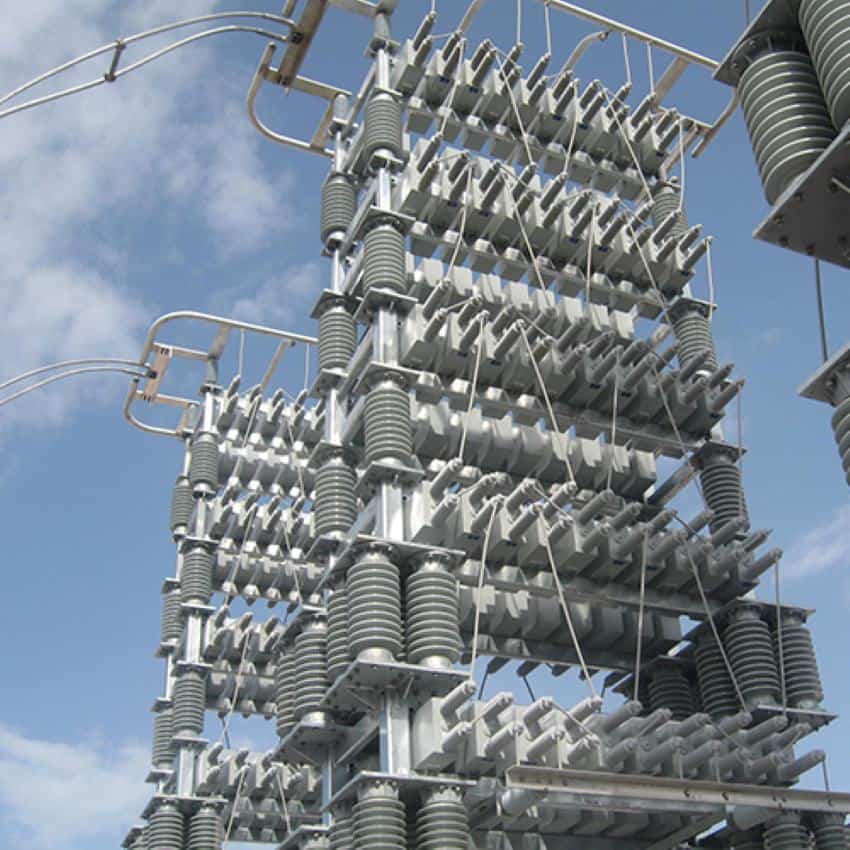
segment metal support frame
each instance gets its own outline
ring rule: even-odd
[[[123,409],[123,415],[128,422],[143,431],[157,435],[181,438],[185,437],[186,413],[198,404],[197,399],[164,393],[161,388],[171,362],[174,358],[203,363],[217,362],[222,356],[232,331],[237,330],[278,339],[288,347],[298,344],[313,346],[319,342],[316,338],[255,324],[195,311],[176,311],[159,317],[150,327],[138,362],[147,364],[152,376],[143,383],[141,378],[132,378]],[[172,323],[183,320],[188,320],[212,326],[216,331],[214,339],[206,350],[193,349],[162,342],[157,339],[161,331]],[[167,428],[147,423],[137,417],[133,409],[138,401],[180,408],[184,412],[175,428]],[[267,384],[272,375],[267,371],[264,383]]]

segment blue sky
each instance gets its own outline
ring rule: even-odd
[[[187,49],[115,84],[1,122],[0,310],[6,315],[0,346],[0,374],[4,377],[68,356],[136,356],[147,326],[158,314],[186,307],[230,313],[295,330],[314,332],[308,309],[327,271],[318,257],[318,189],[326,164],[263,141],[246,121],[242,100],[265,42],[255,36],[233,35]],[[162,691],[162,664],[153,657],[159,630],[160,581],[173,570],[174,553],[167,530],[169,491],[180,461],[179,445],[134,431],[120,419],[125,380],[111,377],[68,382],[0,410],[0,504],[5,522],[6,696],[0,716],[0,847],[115,849],[145,798],[152,701]],[[752,241],[750,234],[767,210],[739,115],[700,160],[687,162],[686,191],[689,217],[715,235],[716,333],[720,356],[748,380],[742,402],[747,492],[755,525],[774,529],[773,542],[787,549],[782,569],[784,599],[819,609],[813,623],[830,709],[850,701],[844,654],[849,587],[850,507],[825,407],[796,398],[796,388],[819,363],[812,266],[807,260]],[[0,88],[10,89],[37,73],[111,39],[174,19],[171,2],[31,1],[5,10],[0,40]],[[743,2],[589,0],[589,6],[719,59],[743,26]],[[360,50],[369,32],[364,21],[333,11],[304,72],[355,89],[367,65]],[[730,93],[702,72],[689,72],[670,102],[704,120],[719,114]],[[268,124],[310,135],[318,114],[300,99],[265,90],[259,104]],[[613,40],[583,58],[578,75],[618,87],[624,77],[622,48]],[[841,271],[825,269],[824,284],[832,348],[841,346],[850,308]],[[514,0],[490,0],[471,37],[489,35],[503,48],[513,43]],[[833,785],[850,787],[840,722],[810,741],[829,750]],[[526,0],[522,29],[530,65],[544,49],[542,7]],[[589,26],[553,14],[554,60],[561,63]],[[429,7],[427,0],[400,0],[396,32],[409,34]],[[273,728],[259,721],[238,725],[238,734],[261,748],[272,743]],[[454,26],[465,3],[439,0],[440,32]],[[635,46],[630,53],[638,98],[645,89],[645,53]],[[183,0],[181,15],[227,8],[206,0]],[[256,0],[253,9],[280,12],[280,3]],[[106,64],[97,61],[80,79],[102,74]],[[249,346],[248,363],[259,373],[264,365]],[[694,285],[698,296],[708,292],[702,270]]]

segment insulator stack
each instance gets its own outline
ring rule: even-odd
[[[339,809],[334,812],[333,822],[329,830],[330,846],[330,850],[354,850],[354,824],[352,812],[348,809]]]
[[[327,643],[327,671],[329,680],[333,681],[344,672],[350,662],[350,655],[348,629],[348,607],[346,589],[344,584],[339,584],[332,592],[327,604],[327,626],[328,630]]]
[[[357,515],[357,506],[355,494],[357,479],[355,470],[348,465],[342,455],[334,455],[325,461],[316,474],[315,525],[315,531],[319,536],[334,533],[343,533],[349,530]]]
[[[192,442],[191,455],[189,470],[189,480],[192,488],[200,488],[205,491],[214,491],[218,488],[219,449],[217,440],[214,434],[207,432],[200,432]]]
[[[365,129],[364,152],[368,160],[377,152],[384,151],[396,158],[403,156],[403,112],[401,104],[390,92],[377,91],[367,104],[365,114]]]
[[[180,577],[182,602],[203,605],[208,604],[212,591],[213,553],[203,547],[193,547],[184,554]]]
[[[295,724],[296,720],[295,711],[295,675],[296,667],[295,656],[290,646],[278,654],[275,665],[275,691],[276,725],[278,736],[282,738],[286,736]]]
[[[192,515],[194,503],[191,484],[188,477],[180,475],[177,479],[173,490],[170,517],[170,528],[174,536],[181,536],[185,534]]]
[[[819,813],[812,816],[811,823],[815,850],[847,850],[850,845],[847,827],[845,823],[845,814]]]
[[[802,0],[799,10],[800,24],[817,73],[818,80],[824,93],[830,114],[836,127],[843,128],[850,117],[850,42],[850,4],[845,0]]]
[[[202,805],[189,820],[187,850],[221,850],[224,840],[224,831],[220,812],[213,805]]]
[[[295,695],[294,706],[296,719],[301,719],[306,715],[320,710],[320,704],[328,688],[327,651],[327,624],[321,620],[313,620],[296,637],[294,643],[295,667]]]
[[[699,639],[695,652],[699,691],[703,708],[714,720],[735,714],[740,708],[732,679],[723,657],[723,653],[717,643],[713,634],[709,633]]]
[[[847,483],[850,484],[850,395],[838,403],[835,411],[832,417],[831,422],[842,465]]]
[[[147,832],[148,850],[183,850],[185,837],[184,815],[178,810],[175,804],[169,802],[165,802],[160,804],[150,817]]]
[[[784,49],[780,44],[766,44],[765,52],[753,60],[743,72],[739,87],[744,115],[768,202],[773,204],[800,174],[807,170],[835,138],[836,132],[822,95],[811,59],[799,49]]]
[[[715,513],[709,528],[713,533],[730,521],[741,519],[748,520],[749,514],[743,490],[741,471],[734,458],[725,452],[716,450],[703,460],[700,475],[700,481],[705,501],[709,509]]]
[[[346,370],[356,347],[356,327],[353,317],[342,302],[329,306],[322,314],[319,321],[319,365],[320,369],[337,370]]]
[[[348,175],[340,173],[332,173],[323,185],[321,203],[320,228],[322,244],[326,244],[333,235],[344,235],[355,216],[357,203],[356,190]]]
[[[423,804],[419,810],[417,819],[416,840],[416,850],[467,850],[470,842],[470,832],[466,810],[459,790],[455,788],[445,788],[427,792]]]
[[[130,845],[130,850],[148,850],[148,838],[147,836],[148,830],[146,826],[135,837]]]
[[[152,765],[158,770],[170,770],[174,759],[173,734],[173,713],[171,707],[161,709],[155,714],[154,723],[152,758]]]
[[[354,847],[359,850],[405,850],[406,824],[404,804],[399,800],[396,789],[387,783],[376,783],[363,789],[360,798],[353,808],[353,821]]]
[[[202,733],[204,724],[204,714],[206,699],[206,684],[204,674],[199,671],[191,669],[185,669],[178,672],[174,687],[173,698],[173,714],[175,735],[185,734],[198,736]]]
[[[173,588],[163,594],[161,639],[162,643],[175,643],[179,641],[182,633],[181,606],[181,588]]]
[[[650,710],[662,709],[666,708],[673,712],[673,720],[683,720],[695,713],[696,709],[690,683],[681,669],[670,665],[659,665],[653,672],[648,683],[649,705]]]
[[[675,223],[669,233],[669,237],[675,238],[683,236],[688,231],[688,223],[686,214],[683,208],[682,196],[681,191],[677,185],[669,183],[660,185],[653,196],[651,213],[653,226],[658,228],[672,215],[676,216]]]
[[[808,850],[810,843],[808,830],[802,825],[800,815],[790,812],[781,815],[766,825],[764,831],[764,850]]]
[[[704,370],[710,372],[718,369],[718,364],[711,322],[707,314],[708,309],[696,304],[671,307],[671,319],[674,332],[678,345],[678,359],[680,367],[684,367],[695,358],[700,358],[704,366]]]
[[[413,447],[413,442],[409,395],[402,385],[395,380],[387,378],[382,380],[368,392],[365,407],[365,432],[366,458],[368,462],[396,463],[410,464]]]
[[[778,667],[768,624],[762,619],[758,608],[744,605],[730,614],[730,621],[723,634],[724,643],[734,675],[748,708],[761,705],[778,704],[780,700],[780,685]]]
[[[440,561],[428,561],[408,578],[406,590],[406,656],[410,663],[431,666],[449,666],[457,662],[460,656],[459,602],[457,581]]]
[[[364,240],[364,262],[363,285],[364,291],[368,293],[372,289],[380,289],[400,293],[406,289],[405,243],[403,234],[392,224],[379,224],[367,233]]]
[[[171,525],[177,572],[165,579],[159,654],[166,669],[164,694],[155,702],[151,819],[164,810],[155,850],[221,850],[223,822],[231,839],[308,850],[530,850],[598,844],[673,847],[728,822],[722,838],[735,850],[795,850],[812,827],[817,850],[850,850],[832,820],[818,833],[811,811],[740,832],[812,798],[787,791],[824,753],[796,752],[802,738],[834,717],[825,706],[805,610],[758,602],[757,585],[780,551],[762,552],[770,532],[750,527],[739,462],[745,449],[724,440],[724,417],[743,384],[718,358],[700,264],[712,241],[684,212],[687,156],[709,143],[735,104],[709,127],[666,102],[686,66],[711,61],[614,22],[574,50],[522,66],[522,43],[503,55],[489,39],[470,46],[464,26],[447,33],[432,9],[412,38],[396,38],[391,15],[416,5],[397,1],[311,3],[291,32],[294,45],[272,71],[269,45],[250,97],[264,79],[324,100],[320,129],[304,147],[328,157],[319,226],[328,273],[312,307],[318,338],[220,319],[208,354],[174,341],[170,353],[203,372],[198,399],[176,414],[185,452],[172,499]],[[788,0],[769,0],[794,20],[787,32],[761,33],[765,12],[716,72],[738,85],[767,195],[787,199],[764,226],[791,230],[802,216],[819,227],[808,193],[792,200],[786,187],[836,136]],[[327,4],[370,14],[372,68],[362,84],[338,89],[298,76]],[[592,41],[613,32],[631,40],[659,45],[674,58],[651,94],[635,97],[631,84],[580,83],[571,66]],[[202,738],[206,712],[274,719],[278,738],[265,752]],[[836,438],[850,469],[850,379],[816,388],[836,410]],[[563,674],[588,687],[588,697],[570,706],[541,690]],[[807,0],[797,0],[819,38],[850,2],[827,2],[829,16]],[[145,397],[166,386],[165,349],[153,349]],[[696,473],[706,505],[689,524],[680,512]],[[310,345],[302,370],[280,356],[289,345]],[[242,360],[260,348],[275,352],[263,372]],[[513,687],[494,695],[490,675],[518,677]],[[673,798],[685,785],[707,795],[684,805]],[[625,802],[602,811],[590,798],[611,793]],[[840,202],[840,162],[836,159],[833,201]],[[625,701],[605,711],[611,689]]]
[[[348,572],[346,585],[348,602],[348,635],[352,655],[355,659],[363,653],[384,658],[397,657],[403,650],[400,581],[398,568],[378,550],[361,555]]]
[[[823,699],[823,690],[811,634],[799,613],[790,611],[783,611],[780,616],[781,638],[778,629],[773,636],[774,649],[777,662],[784,671],[785,692],[789,707],[797,708],[814,708],[819,706]]]

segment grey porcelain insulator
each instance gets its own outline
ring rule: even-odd
[[[723,452],[717,452],[705,460],[700,475],[700,483],[707,506],[715,515],[709,527],[713,533],[730,521],[748,518],[748,509],[742,483],[741,471],[734,458]]]
[[[403,154],[403,111],[401,103],[389,92],[377,90],[367,104],[365,111],[364,152],[367,160],[378,151],[386,151],[399,159]]]
[[[832,118],[836,127],[843,128],[850,117],[850,3],[845,0],[802,0],[799,11],[801,28]]]
[[[405,465],[412,463],[413,443],[412,424],[410,410],[410,398],[406,390],[395,381],[387,379],[380,382],[369,391],[366,398],[364,416],[365,445],[367,462],[395,462]]]
[[[696,711],[691,687],[689,681],[681,670],[672,666],[665,665],[656,667],[651,676],[648,684],[649,706],[651,711],[658,709],[670,709],[673,713],[673,719],[678,721],[686,719]]]
[[[397,792],[387,784],[378,784],[365,790],[353,808],[353,829],[355,850],[405,850],[406,825],[404,804],[398,799]]]
[[[653,196],[651,209],[652,225],[657,228],[666,221],[671,214],[675,213],[677,218],[668,238],[675,238],[683,236],[688,231],[688,223],[687,216],[682,206],[681,188],[671,184],[663,184],[657,188]]]
[[[278,654],[275,665],[275,689],[276,725],[278,736],[284,738],[296,723],[295,710],[295,657],[292,647],[287,647]]]
[[[704,711],[714,719],[736,714],[740,707],[732,680],[719,648],[712,633],[699,637],[695,652],[698,686]]]
[[[364,652],[383,656],[398,657],[403,650],[400,581],[398,568],[379,552],[369,552],[360,557],[348,572],[346,582],[348,605],[348,630],[351,653],[355,659]]]
[[[317,535],[347,532],[357,516],[357,505],[355,493],[357,478],[354,469],[340,456],[334,456],[325,461],[316,474],[315,485],[315,531]]]
[[[814,850],[848,850],[850,843],[844,814],[832,813],[818,813],[811,816],[810,822],[814,840]]]
[[[174,730],[175,734],[200,735],[203,731],[206,700],[206,682],[205,675],[198,670],[187,669],[178,673],[174,687],[172,700],[173,704]]]
[[[408,578],[406,589],[406,656],[409,663],[433,666],[449,666],[459,661],[461,644],[459,622],[459,593],[457,580],[441,563],[426,563]]]
[[[187,476],[179,476],[173,488],[170,518],[170,528],[173,534],[179,534],[184,533],[191,519],[194,503],[191,485]]]
[[[136,836],[130,845],[130,850],[147,850],[148,846],[147,833],[147,826],[136,835]]]
[[[213,568],[214,554],[204,547],[199,546],[192,548],[184,554],[180,575],[181,593],[182,602],[204,605],[208,604],[212,593]]]
[[[185,831],[184,816],[174,804],[167,802],[162,804],[150,815],[147,831],[147,842],[148,850],[184,850]]]
[[[355,216],[357,202],[356,191],[352,182],[345,174],[333,173],[328,177],[323,186],[322,191],[320,222],[321,239],[323,244],[327,243],[330,237],[336,234],[344,235]]]
[[[796,50],[780,49],[763,53],[744,70],[739,86],[744,116],[768,202],[773,204],[798,176],[807,170],[831,143],[837,134],[828,112],[809,56]]]
[[[162,770],[170,770],[172,766],[174,757],[173,734],[173,713],[171,708],[164,708],[155,714],[152,753],[152,765],[156,768]]]
[[[188,839],[187,846],[188,850],[221,850],[224,839],[224,831],[221,813],[212,805],[202,805],[189,820]]]
[[[696,357],[700,357],[704,361],[706,371],[713,371],[718,368],[718,364],[711,322],[698,307],[678,311],[672,321],[672,325],[676,339],[679,344],[678,353],[679,367],[683,367]]]
[[[363,288],[366,293],[373,288],[402,293],[407,289],[405,251],[405,237],[391,223],[380,224],[369,230],[364,239]]]
[[[801,616],[793,612],[783,612],[780,617],[781,629],[781,644],[778,631],[774,632],[773,642],[777,663],[781,661],[784,669],[785,692],[789,707],[794,708],[817,708],[823,700],[823,690],[814,647],[810,631],[804,624]]]
[[[329,831],[330,845],[330,850],[353,850],[354,846],[354,826],[352,814],[350,810],[343,810],[334,813],[334,819]]]
[[[162,596],[162,618],[161,639],[162,643],[173,643],[180,640],[182,633],[181,594],[181,588],[172,588]]]
[[[847,483],[850,484],[850,395],[837,402],[831,423]],[[848,390],[844,386],[841,394],[844,395]]]
[[[778,667],[769,626],[761,617],[759,609],[752,606],[743,606],[730,614],[729,623],[723,632],[723,641],[735,677],[748,709],[758,706],[779,704],[781,691]]]
[[[323,312],[319,320],[318,355],[320,369],[337,370],[347,370],[356,346],[356,325],[353,317],[343,304],[338,303],[331,306]]]
[[[327,666],[328,678],[332,681],[336,680],[346,669],[350,660],[350,655],[348,629],[348,608],[346,588],[341,582],[333,591],[327,603],[328,621],[327,656]]]
[[[295,667],[295,700],[294,705],[296,718],[300,719],[307,714],[320,710],[320,704],[328,689],[327,650],[328,632],[326,622],[317,620],[307,624],[296,637],[294,643]]]
[[[218,442],[214,434],[207,432],[201,432],[194,439],[192,443],[189,471],[189,480],[193,488],[200,486],[210,490],[218,489],[219,453]]]
[[[788,812],[781,815],[773,821],[769,822],[764,829],[764,850],[808,850],[810,844],[808,830],[802,825],[800,815]]]
[[[428,792],[418,814],[416,834],[416,850],[468,850],[470,839],[470,831],[467,813],[460,792],[452,787]]]

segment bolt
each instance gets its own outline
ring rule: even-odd
[[[787,236],[782,236],[779,238],[779,242],[780,246],[784,247],[788,247],[789,243],[789,240]]]

